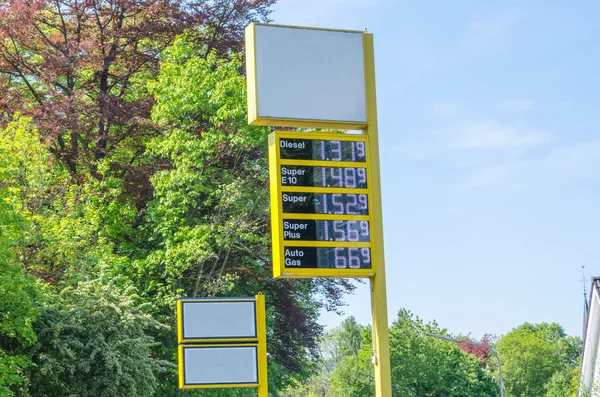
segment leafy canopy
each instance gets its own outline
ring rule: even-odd
[[[19,188],[9,181],[19,177],[23,185],[35,190],[37,178],[43,178],[45,172],[39,168],[29,169],[28,157],[43,154],[43,148],[40,144],[35,130],[24,117],[18,119],[0,131],[0,395],[7,396],[13,395],[9,387],[22,384],[22,371],[31,365],[30,359],[22,353],[23,348],[35,343],[37,339],[32,324],[38,313],[36,302],[41,296],[39,288],[32,277],[26,274],[27,254],[22,241],[29,232],[29,225],[22,213],[27,211],[22,197],[32,193]]]
[[[536,324],[524,323],[503,336],[498,342],[497,347],[502,363],[502,367],[505,378],[505,384],[507,395],[513,397],[526,397],[553,396],[570,390],[570,383],[567,379],[573,377],[573,371],[578,365],[582,344],[580,338],[568,336],[560,325],[556,323],[542,323]]]

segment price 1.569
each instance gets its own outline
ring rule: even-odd
[[[322,221],[316,221],[316,241],[330,241],[353,242],[370,242],[370,229],[368,221],[344,220],[324,220]]]

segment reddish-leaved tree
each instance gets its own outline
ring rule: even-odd
[[[222,56],[242,48],[243,28],[252,21],[267,21],[274,0],[76,0],[0,0],[0,111],[4,125],[15,112],[32,116],[56,158],[63,162],[74,177],[88,175],[97,176],[96,163],[126,143],[127,147],[110,166],[123,172],[135,172],[136,159],[144,150],[144,136],[155,132],[148,118],[153,101],[145,89],[146,82],[156,74],[160,53],[176,35],[187,29],[193,30],[200,52],[214,50]]]
[[[482,361],[484,369],[488,359],[490,355],[490,351],[489,351],[491,339],[490,335],[486,334],[479,341],[466,338],[466,340],[480,344],[481,346],[471,344],[467,343],[460,343],[458,346],[461,350],[476,357]]]

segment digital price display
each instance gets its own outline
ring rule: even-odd
[[[280,154],[281,159],[311,160],[357,162],[366,162],[366,142],[362,141],[353,141],[334,139],[329,140],[313,139],[303,139],[285,138],[279,140]]]
[[[332,193],[306,193],[284,192],[281,197],[283,213],[325,214],[344,215],[368,215],[368,194]]]
[[[367,188],[367,175],[366,168],[344,167],[303,166],[298,166],[282,165],[280,170],[281,174],[281,184],[284,186],[301,186],[324,187],[353,188],[359,188],[363,189]]]
[[[346,220],[305,220],[283,219],[283,240],[321,241],[363,242],[370,242],[370,225],[368,221]]]
[[[286,267],[299,268],[312,268],[343,269],[354,269],[371,268],[371,253],[370,248],[342,247],[284,247],[284,262]]]
[[[271,133],[269,142],[274,272],[274,277],[368,277],[375,274],[371,213],[370,209],[369,160],[368,137],[363,135],[284,132]]]

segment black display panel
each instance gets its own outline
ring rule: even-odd
[[[282,165],[280,168],[281,182],[282,186],[328,187],[337,188],[367,188],[367,172],[366,168],[349,167],[337,167]]]
[[[318,140],[290,138],[281,138],[279,142],[280,148],[280,159],[287,159],[330,161],[359,162],[366,162],[366,141],[330,140]]]
[[[283,213],[325,214],[348,215],[368,215],[368,194],[363,194],[321,193],[308,193],[282,192],[282,207]]]
[[[284,240],[329,241],[352,242],[370,242],[370,226],[368,221],[352,220],[305,220],[283,219],[283,236]]]
[[[288,247],[284,247],[284,266],[287,268],[324,268],[347,269],[371,269],[372,265],[370,248],[347,247]]]

